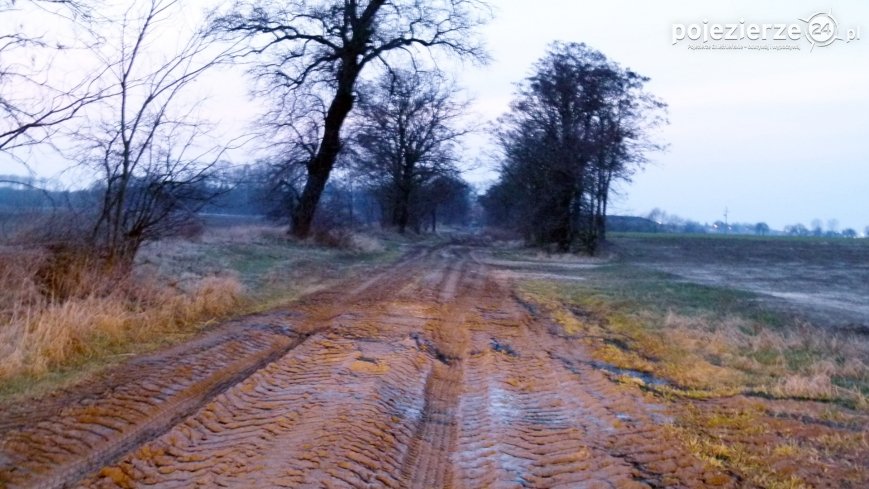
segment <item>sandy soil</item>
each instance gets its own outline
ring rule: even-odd
[[[679,403],[660,401],[632,385],[621,385],[593,365],[583,348],[513,298],[510,279],[460,245],[415,249],[397,264],[361,282],[350,283],[311,295],[291,308],[230,322],[191,342],[129,363],[86,385],[31,402],[0,407],[0,487],[162,487],[423,488],[744,487],[742,480],[692,456],[671,427]],[[774,431],[756,437],[759,448],[781,433],[803,429],[808,437],[853,432],[853,427],[814,422],[810,411],[760,400],[730,399],[709,404],[708,410],[730,409],[745,402],[769,406],[762,418]],[[820,485],[835,486],[841,471],[858,466],[864,453],[808,474]],[[803,474],[812,468],[782,467]]]

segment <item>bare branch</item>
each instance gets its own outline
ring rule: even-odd
[[[489,18],[484,3],[477,0],[288,0],[266,4],[250,1],[238,1],[226,12],[212,13],[210,33],[215,39],[244,41],[248,48],[239,56],[259,60],[251,72],[260,85],[259,92],[274,95],[279,103],[291,102],[274,112],[293,118],[295,109],[301,109],[303,114],[311,114],[312,99],[329,99],[320,123],[321,131],[315,153],[307,164],[307,182],[297,204],[292,210],[294,234],[307,236],[321,194],[342,148],[341,129],[355,102],[354,91],[361,74],[367,65],[377,63],[389,70],[391,65],[402,60],[416,65],[421,54],[434,50],[478,61],[486,60],[482,46],[475,38],[475,29]]]

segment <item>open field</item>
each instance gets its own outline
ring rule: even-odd
[[[560,487],[865,487],[869,480],[869,412],[865,403],[867,338],[856,331],[817,327],[770,308],[752,292],[691,282],[637,263],[635,257],[608,259],[554,256],[464,238],[451,242],[409,244],[399,260],[366,267],[363,274],[343,273],[335,282],[280,306],[207,329],[190,340],[133,359],[82,384],[31,401],[0,404],[0,482],[10,487],[393,487],[397,488]],[[255,282],[261,273],[253,266],[247,279]]]
[[[615,249],[628,263],[675,275],[693,283],[713,285],[754,293],[757,300],[778,310],[805,316],[816,323],[835,327],[869,330],[869,239],[844,239],[724,236],[705,236],[639,235],[635,234],[614,236]]]

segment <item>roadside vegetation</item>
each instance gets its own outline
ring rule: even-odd
[[[674,236],[651,237],[619,236],[613,240],[621,254],[606,259],[596,258],[541,256],[540,251],[502,249],[497,255],[502,264],[513,262],[518,279],[517,295],[529,308],[550,318],[560,333],[587,347],[591,363],[617,382],[643,391],[669,406],[674,420],[668,427],[699,459],[732,472],[747,484],[760,487],[789,488],[810,487],[832,464],[851,468],[836,474],[841,487],[862,487],[866,479],[859,459],[869,443],[865,425],[869,411],[869,336],[857,326],[814,323],[796,310],[774,308],[757,293],[721,284],[703,284],[653,267],[674,252],[682,264],[699,265],[691,260],[701,255],[711,269],[729,260],[737,267],[750,257],[749,249],[765,255],[783,251],[779,260],[792,260],[792,268],[786,272],[797,277],[807,264],[793,260],[814,260],[815,269],[838,271],[825,262],[828,244],[777,238],[765,242],[721,236],[681,241]],[[545,279],[532,272],[523,278],[524,269],[548,271]],[[839,434],[824,430],[827,425],[843,429]],[[687,252],[679,244],[693,247]]]
[[[519,287],[523,296],[546,310],[564,329],[567,334],[577,336],[589,345],[596,359],[618,368],[651,374],[663,382],[651,382],[646,387],[667,394],[704,398],[731,395],[739,393],[777,397],[841,402],[847,405],[865,407],[869,388],[869,340],[862,334],[822,329],[795,318],[787,318],[758,306],[752,294],[726,288],[687,283],[670,275],[627,265],[612,264],[588,271],[588,279],[567,284],[548,281],[527,281]]]
[[[48,389],[74,381],[101,368],[155,348],[183,341],[221,319],[272,308],[398,256],[400,242],[395,238],[380,239],[346,231],[317,232],[310,240],[298,241],[287,237],[285,228],[269,225],[235,225],[208,228],[198,238],[169,238],[148,244],[141,250],[131,272],[117,277],[109,274],[85,254],[58,254],[45,249],[7,244],[0,249],[0,395],[22,394]]]

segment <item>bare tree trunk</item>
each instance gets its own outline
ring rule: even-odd
[[[310,233],[317,206],[341,148],[340,134],[341,128],[354,103],[353,89],[360,70],[355,59],[345,59],[337,91],[325,118],[323,138],[317,153],[308,165],[308,177],[301,196],[292,216],[292,234],[299,238],[306,238]]]
[[[395,211],[395,220],[394,225],[396,225],[400,233],[404,234],[409,223],[409,193],[403,191],[399,196]]]

